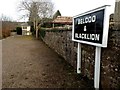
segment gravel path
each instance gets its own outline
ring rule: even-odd
[[[49,48],[40,40],[37,40],[35,39],[31,36],[13,36],[15,37],[10,37],[2,41],[2,49],[3,54],[2,61],[2,87],[5,88],[87,88],[89,87],[86,82],[82,79],[80,79],[80,76],[78,76],[71,66],[66,63],[62,58]]]

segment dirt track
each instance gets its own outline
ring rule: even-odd
[[[49,48],[40,40],[37,40],[30,36],[17,36],[13,37],[10,37],[4,40],[3,39],[2,46],[3,44],[2,50],[3,48],[2,67],[2,82],[3,88],[85,88],[89,87],[85,81],[78,76],[71,66],[70,67],[67,63],[66,64],[62,58]]]

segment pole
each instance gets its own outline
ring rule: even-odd
[[[77,54],[77,73],[80,74],[81,72],[81,45],[82,44],[78,43],[78,47]]]
[[[94,87],[95,89],[99,89],[100,77],[100,66],[101,52],[101,47],[96,47],[95,58],[95,65],[94,78]]]
[[[2,40],[0,40],[0,89],[2,90]]]

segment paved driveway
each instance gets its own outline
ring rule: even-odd
[[[3,88],[73,88],[71,87],[80,88],[84,88],[89,87],[85,81],[78,76],[71,66],[70,66],[66,63],[65,63],[63,59],[53,51],[44,44],[41,40],[37,40],[35,39],[31,36],[13,36],[15,37],[10,37],[2,41],[2,55],[3,53],[2,62],[2,81]]]

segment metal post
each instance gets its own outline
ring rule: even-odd
[[[96,47],[95,58],[95,65],[94,78],[94,87],[95,89],[99,89],[100,77],[100,66],[101,52],[101,47]]]
[[[81,45],[82,44],[78,43],[78,47],[77,54],[77,73],[80,74],[81,72]]]
[[[0,89],[2,89],[2,40],[0,40]]]

